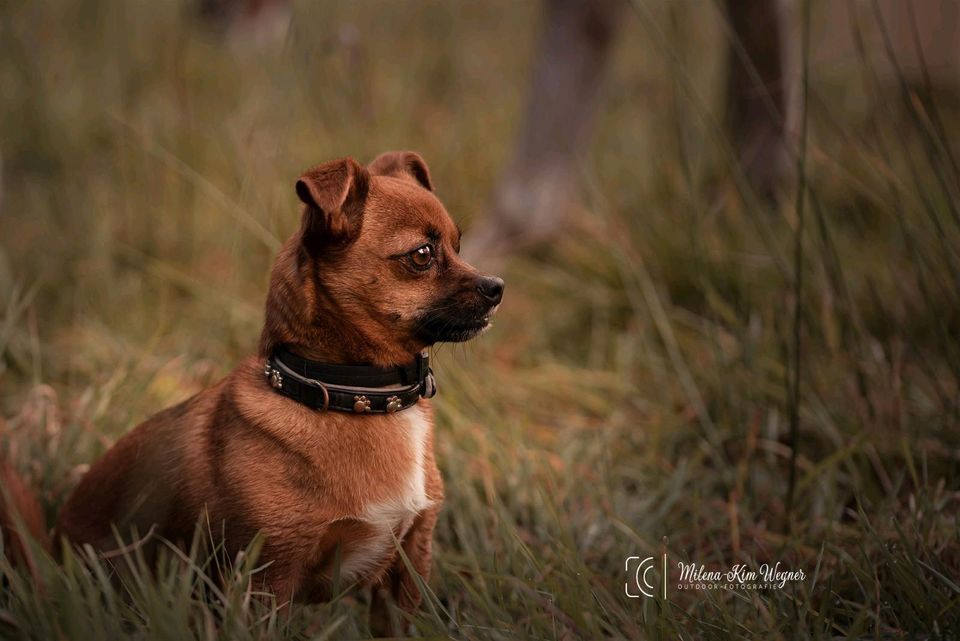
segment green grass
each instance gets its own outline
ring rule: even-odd
[[[960,124],[957,108],[913,99],[874,56],[811,63],[800,353],[792,347],[797,219],[789,189],[779,207],[762,206],[742,188],[719,123],[723,33],[716,6],[706,3],[640,4],[624,27],[583,179],[584,206],[557,243],[511,262],[505,303],[494,329],[471,345],[438,348],[437,449],[448,495],[435,538],[436,559],[428,599],[412,623],[419,636],[478,639],[690,639],[957,638],[960,632],[960,193],[951,148]],[[441,198],[466,229],[480,217],[516,131],[539,16],[525,3],[360,3],[299,6],[287,41],[258,50],[225,47],[195,25],[188,5],[67,0],[53,7],[12,0],[0,5],[0,142],[4,178],[0,208],[0,439],[5,452],[39,489],[50,520],[87,465],[136,422],[210,385],[256,347],[269,266],[278,244],[298,223],[292,181],[309,164],[347,154],[367,160],[384,149],[415,148],[428,160]],[[41,558],[42,591],[0,556],[0,639],[364,638],[369,635],[365,595],[350,591],[330,604],[294,608],[287,620],[249,590],[257,549],[237,561],[224,585],[209,580],[218,573],[173,553],[152,573],[134,558],[114,568],[80,550],[61,567]],[[665,536],[669,558],[717,567],[780,561],[808,578],[781,591],[668,591],[668,600],[625,598],[625,557],[658,555]],[[790,470],[788,372],[800,358],[795,501],[785,510]],[[814,36],[825,18],[814,6]]]

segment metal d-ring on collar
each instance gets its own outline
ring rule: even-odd
[[[304,359],[280,345],[267,360],[263,373],[271,387],[276,391],[305,405],[321,411],[334,410],[361,414],[370,413],[393,413],[413,406],[420,397],[430,398],[436,394],[436,384],[426,351],[418,355],[412,363],[401,367],[385,368],[362,365],[333,365]]]

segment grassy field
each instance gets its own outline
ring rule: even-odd
[[[960,108],[914,97],[869,56],[817,54],[812,60],[803,227],[789,189],[780,205],[764,206],[743,189],[720,126],[724,28],[715,4],[637,2],[623,28],[591,151],[582,173],[584,205],[563,235],[549,247],[513,259],[506,271],[506,300],[493,331],[467,346],[438,347],[437,448],[448,496],[436,536],[431,592],[412,625],[419,636],[474,639],[691,639],[960,638],[960,185],[955,150]],[[480,217],[515,135],[539,18],[529,3],[303,3],[285,41],[258,48],[229,46],[198,27],[189,7],[172,2],[6,1],[0,4],[0,148],[4,167],[0,219],[0,445],[38,489],[50,520],[87,465],[135,423],[217,381],[257,345],[269,265],[280,242],[298,225],[293,180],[305,166],[346,154],[365,161],[386,149],[417,149],[429,162],[439,195],[466,230]],[[219,588],[187,557],[172,556],[152,576],[133,559],[122,583],[111,579],[102,562],[82,551],[60,567],[42,558],[43,592],[0,556],[0,639],[355,639],[369,636],[365,595],[351,592],[326,605],[294,608],[288,620],[247,590],[256,550],[237,562],[233,581]],[[677,561],[718,568],[777,561],[806,575],[782,589],[678,591]],[[659,557],[664,544],[671,564],[667,598],[626,598],[626,557]],[[789,379],[799,362],[799,404],[791,404]],[[800,427],[794,455],[788,426],[795,406]],[[793,341],[794,310],[799,299],[800,350]],[[798,233],[802,247],[801,280],[793,262]],[[814,38],[825,17],[813,9]],[[795,463],[795,499],[787,500]]]

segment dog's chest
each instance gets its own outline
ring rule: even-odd
[[[387,497],[366,504],[356,519],[363,524],[363,534],[345,548],[341,566],[341,576],[348,580],[355,580],[364,578],[393,557],[396,548],[395,539],[400,542],[409,530],[418,514],[431,505],[426,490],[425,454],[430,427],[429,420],[421,407],[415,406],[399,413],[396,417],[404,436],[403,441],[408,451],[410,464],[404,472],[404,480],[397,489]]]

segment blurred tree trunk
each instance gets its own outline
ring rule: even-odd
[[[546,0],[545,5],[544,30],[536,57],[522,128],[515,150],[493,195],[490,213],[465,239],[465,254],[469,256],[500,256],[548,239],[560,231],[570,209],[577,200],[577,165],[587,149],[591,127],[616,30],[626,4],[621,0]]]
[[[772,201],[778,187],[789,168],[784,136],[788,120],[787,89],[784,72],[787,53],[785,45],[788,35],[782,25],[776,0],[726,0],[726,10],[736,41],[732,43],[729,53],[726,90],[728,134],[748,182],[760,198]]]
[[[908,84],[919,89],[926,89],[927,79],[933,89],[942,89],[955,94],[960,83],[960,4],[955,0],[914,0],[907,2],[900,0],[880,0],[876,6],[890,39],[891,55],[896,59],[896,63]],[[883,51],[883,38],[876,44],[881,50],[880,59],[886,58],[888,53]],[[887,59],[887,64],[893,65],[893,61]]]
[[[240,44],[251,44],[261,46],[280,41],[284,38],[291,19],[292,9],[290,0],[200,0],[197,4],[201,18],[214,29]]]
[[[518,143],[493,195],[489,215],[467,236],[464,253],[469,257],[497,257],[549,240],[561,231],[570,210],[577,200],[577,165],[588,147],[589,135],[616,30],[626,4],[620,0],[546,0],[544,30],[532,75],[531,86]],[[787,118],[787,92],[783,74],[785,58],[783,32],[776,0],[725,0],[736,41],[731,47],[727,86],[727,117],[731,140],[748,181],[761,197],[772,198],[788,167],[784,135]]]

